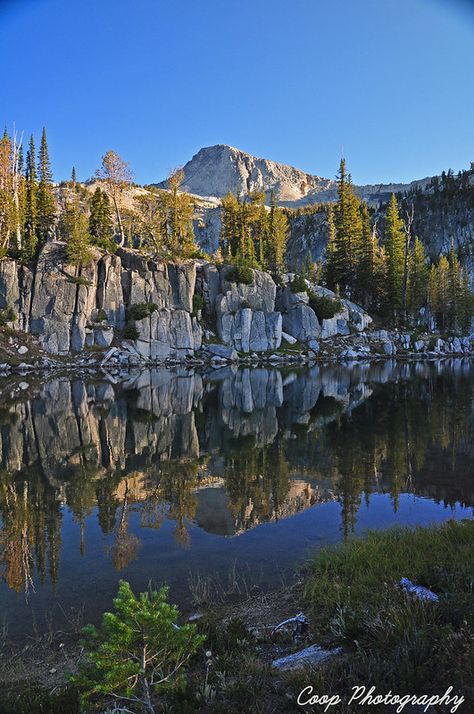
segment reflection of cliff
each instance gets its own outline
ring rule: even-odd
[[[80,552],[87,548],[86,519],[96,508],[100,529],[111,538],[110,555],[116,568],[121,569],[139,555],[140,534],[131,527],[131,515],[136,511],[140,528],[159,528],[166,518],[175,522],[175,537],[181,545],[189,545],[188,522],[193,521],[213,534],[233,535],[262,523],[285,518],[325,500],[336,498],[341,502],[343,531],[351,532],[362,497],[369,499],[373,491],[390,492],[396,509],[400,492],[413,492],[451,504],[457,501],[470,505],[474,502],[472,475],[474,471],[472,367],[456,360],[444,367],[434,364],[397,364],[385,361],[379,365],[358,365],[350,370],[336,366],[289,371],[224,369],[202,376],[184,370],[174,373],[164,370],[143,373],[120,384],[56,378],[41,386],[36,397],[0,410],[0,561],[3,577],[16,591],[31,585],[35,569],[42,579],[49,569],[51,581],[57,580],[63,503],[67,506],[80,527]]]

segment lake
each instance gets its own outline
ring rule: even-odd
[[[11,636],[19,637],[80,616],[86,621],[96,621],[103,610],[109,608],[120,578],[129,580],[135,589],[145,589],[149,581],[170,584],[171,596],[187,612],[210,590],[222,597],[240,597],[290,582],[296,566],[321,545],[346,539],[369,528],[435,523],[451,518],[472,518],[474,501],[474,365],[467,360],[407,363],[390,361],[368,364],[321,366],[305,369],[220,369],[207,374],[159,369],[132,375],[120,383],[105,375],[53,377],[43,383],[32,377],[0,381],[0,612]]]

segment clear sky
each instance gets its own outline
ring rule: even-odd
[[[106,150],[112,147],[130,162],[138,183],[162,180],[173,167],[184,164],[200,147],[223,143],[327,177],[334,177],[342,150],[356,183],[415,179],[451,168],[466,168],[474,157],[474,3],[461,0],[177,0],[0,0],[0,122],[38,135],[46,125],[55,179],[68,178],[73,163],[81,180],[93,174]]]

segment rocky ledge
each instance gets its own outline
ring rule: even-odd
[[[114,256],[97,251],[90,264],[79,269],[68,264],[63,242],[51,242],[44,246],[33,268],[8,260],[0,261],[0,319],[3,323],[0,348],[0,372],[37,368],[117,366],[123,368],[166,363],[210,364],[213,368],[231,362],[279,364],[320,360],[363,360],[371,358],[438,358],[443,355],[469,355],[473,346],[470,337],[452,337],[446,340],[429,334],[421,335],[374,329],[372,318],[359,306],[345,299],[340,300],[326,288],[306,282],[307,291],[295,292],[289,274],[278,287],[268,273],[255,270],[243,277],[233,266],[213,264],[202,260],[162,263],[153,261],[136,251],[121,250]],[[321,311],[321,300],[327,309]]]

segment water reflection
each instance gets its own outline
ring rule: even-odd
[[[0,568],[5,583],[12,591],[38,592],[47,582],[54,587],[61,578],[69,585],[76,576],[70,569],[62,575],[62,561],[68,563],[75,548],[84,560],[92,546],[90,572],[94,571],[100,588],[100,571],[110,565],[119,572],[139,563],[143,574],[153,568],[148,550],[141,552],[145,533],[155,532],[154,557],[159,557],[164,576],[168,578],[178,557],[158,536],[170,523],[179,549],[192,549],[196,528],[218,538],[239,535],[264,523],[276,522],[330,501],[338,504],[339,530],[345,538],[355,529],[361,505],[370,510],[373,493],[389,494],[396,513],[401,494],[412,494],[445,506],[468,508],[473,506],[473,423],[474,369],[467,361],[453,360],[442,363],[397,364],[393,362],[312,368],[308,370],[224,369],[205,375],[184,371],[153,370],[114,384],[106,378],[93,380],[55,378],[39,387],[34,398],[11,402],[0,409]],[[71,538],[69,517],[78,529],[79,538]],[[213,545],[204,554],[212,564]],[[4,387],[3,398],[12,389]],[[100,552],[95,547],[102,537]]]

